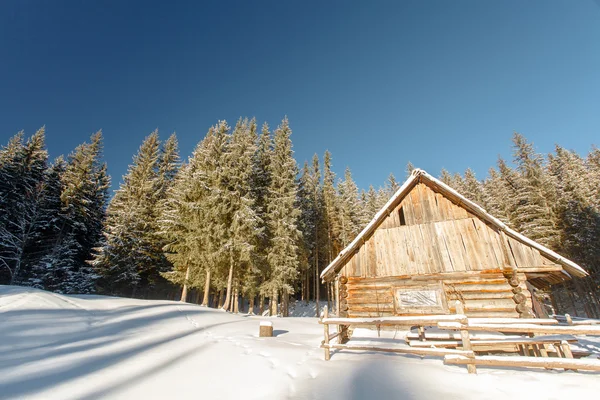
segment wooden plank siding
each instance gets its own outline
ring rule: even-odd
[[[495,227],[470,213],[458,203],[439,193],[425,183],[419,183],[408,193],[346,262],[341,274],[348,277],[347,289],[348,317],[370,317],[400,315],[394,302],[394,290],[399,287],[437,284],[443,287],[446,314],[455,312],[453,304],[458,299],[464,303],[467,315],[474,317],[518,317],[511,287],[504,274],[518,268],[521,289],[527,298],[527,305],[531,308],[531,295],[526,285],[527,269],[531,269],[534,285],[540,269],[558,267],[555,263],[542,255],[538,250],[509,237]]]
[[[381,224],[371,237],[362,245],[348,261],[344,269],[344,275],[360,277],[412,275],[433,273],[503,269],[509,270],[514,267],[523,270],[555,265],[553,261],[541,255],[537,249],[525,245],[507,236],[440,194],[435,192],[425,184],[419,182]],[[401,207],[404,218],[399,217]],[[402,218],[406,225],[399,224]]]

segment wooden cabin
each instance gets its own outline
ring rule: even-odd
[[[542,288],[576,277],[588,275],[580,266],[518,233],[442,182],[421,170],[415,169],[409,178],[357,237],[345,248],[321,274],[322,281],[336,284],[338,315],[342,317],[369,317],[455,313],[454,305],[459,299],[463,304],[468,317],[541,317],[544,309],[531,296],[532,287]]]

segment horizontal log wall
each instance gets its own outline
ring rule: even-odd
[[[405,288],[409,287],[422,288],[433,287],[441,282],[446,305],[445,313],[455,313],[454,300],[461,300],[465,305],[465,313],[471,317],[518,317],[515,306],[512,289],[501,271],[465,274],[442,274],[424,275],[415,279],[408,276],[369,278],[349,277],[347,285],[347,294],[348,317],[372,317],[402,315],[419,315],[420,311],[417,307],[411,312],[400,314],[395,307],[394,290],[399,287]],[[531,308],[531,295],[525,283],[526,279],[525,274],[518,274],[522,291],[527,297],[527,305]]]

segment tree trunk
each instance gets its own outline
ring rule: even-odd
[[[196,291],[196,297],[194,303],[196,304],[200,304],[201,293],[199,289],[195,289]]]
[[[236,284],[236,287],[234,291],[233,300],[233,313],[239,313],[239,290]]]
[[[230,250],[230,266],[228,278],[225,303],[222,308],[225,310],[229,310],[231,300],[232,292],[231,292],[233,280],[233,266],[234,262],[233,257],[233,250]]]
[[[277,316],[278,306],[278,294],[277,290],[273,290],[272,293],[270,301],[270,311],[269,315],[272,316]]]
[[[186,302],[187,299],[188,285],[187,285],[189,277],[190,271],[189,264],[186,269],[186,274],[183,286],[182,291],[180,302]]]
[[[320,317],[319,302],[319,294],[320,296],[319,289],[319,279],[318,256],[318,248],[315,252],[315,279],[314,283],[315,287],[314,290],[316,305],[316,317]]]
[[[211,271],[207,267],[206,273],[206,277],[204,289],[204,295],[201,306],[208,306],[209,299],[210,285]]]
[[[220,289],[218,293],[218,307],[216,308],[222,308],[223,306],[223,289]]]
[[[265,297],[262,293],[259,298],[259,315],[262,316],[264,312],[264,307]]]
[[[282,293],[282,304],[281,311],[282,317],[288,317],[289,315],[289,295],[285,289]]]
[[[255,296],[250,296],[249,301],[249,307],[248,314],[250,315],[254,315],[254,308]]]

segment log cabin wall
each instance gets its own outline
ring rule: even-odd
[[[525,284],[527,269],[539,273],[541,268],[560,269],[536,249],[514,240],[469,212],[458,204],[424,183],[417,183],[346,263],[341,274],[348,277],[346,302],[348,316],[353,317],[437,313],[451,313],[453,300],[460,299],[464,301],[467,315],[480,316],[517,317],[516,304],[506,275],[514,268],[518,268],[520,285],[528,306],[531,307],[531,295]],[[413,308],[402,305],[401,297],[410,303],[411,287],[425,289],[425,296],[440,296],[439,304],[430,309],[423,305]]]

